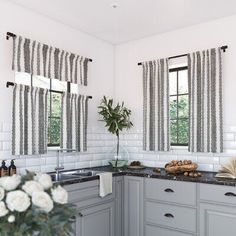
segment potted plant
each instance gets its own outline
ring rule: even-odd
[[[0,177],[0,235],[7,236],[49,236],[53,235],[58,236],[69,236],[73,232],[72,225],[72,218],[76,215],[76,211],[73,205],[68,203],[68,192],[58,184],[53,184],[50,176],[46,174],[28,172],[26,176],[15,175],[8,177]]]
[[[133,125],[131,121],[130,120],[131,110],[130,110],[124,106],[124,102],[120,103],[122,104],[117,103],[116,105],[113,105],[113,99],[109,99],[104,96],[99,107],[98,106],[99,112],[97,112],[101,115],[102,119],[101,121],[105,122],[105,126],[107,127],[109,132],[115,135],[116,135],[117,141],[116,150],[115,165],[113,165],[113,167],[117,167],[118,165],[119,151],[120,132],[124,129],[130,129]]]

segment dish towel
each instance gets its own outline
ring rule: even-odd
[[[112,193],[112,173],[108,172],[105,172],[97,174],[99,176],[100,184],[100,194],[99,192],[100,197],[104,197],[107,196],[107,195]]]

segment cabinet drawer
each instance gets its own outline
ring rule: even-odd
[[[183,182],[177,181],[161,180],[146,178],[145,183],[145,197],[148,199],[164,201],[182,204],[188,205],[192,205],[192,206],[196,205],[196,184],[194,183]]]
[[[155,224],[163,226],[167,226],[173,228],[194,232],[196,231],[196,210],[194,209],[176,206],[151,202],[146,202],[146,222],[151,224]]]
[[[158,227],[150,225],[146,225],[145,230],[145,236],[193,236],[190,234],[188,234],[176,231],[165,229]]]
[[[206,201],[217,202],[229,204],[234,204],[236,207],[236,187],[227,186],[223,186],[206,184],[200,184],[200,199]]]

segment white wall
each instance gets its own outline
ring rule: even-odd
[[[220,164],[228,160],[230,156],[236,155],[236,111],[235,107],[236,95],[236,82],[235,78],[236,70],[236,35],[235,31],[236,25],[236,16],[231,17],[147,38],[131,42],[114,47],[102,41],[38,14],[2,0],[0,0],[0,104],[1,108],[0,117],[0,159],[11,159],[11,115],[12,89],[5,87],[7,81],[14,81],[14,73],[11,69],[12,40],[6,41],[5,36],[8,31],[43,42],[47,44],[80,54],[93,59],[93,62],[89,64],[89,84],[87,88],[80,88],[81,93],[93,95],[89,108],[88,152],[84,154],[71,154],[64,157],[64,164],[66,169],[103,165],[112,157],[111,150],[114,144],[114,139],[106,132],[102,123],[98,122],[97,107],[102,95],[114,97],[118,100],[124,100],[127,106],[131,108],[133,112],[134,127],[129,132],[124,134],[122,142],[129,152],[130,161],[138,159],[151,166],[162,166],[171,159],[177,158],[181,159],[185,158],[194,160],[199,163],[200,169],[205,170],[218,170]],[[143,61],[185,53],[212,47],[220,46],[226,44],[230,47],[224,55],[224,120],[225,132],[224,139],[225,153],[219,155],[207,154],[193,154],[181,149],[163,153],[146,152],[142,151],[142,71],[136,62]],[[21,173],[26,168],[30,170],[41,171],[50,171],[54,169],[56,161],[54,152],[50,152],[46,155],[17,157],[16,163]]]
[[[222,156],[233,156],[236,152],[235,132],[236,130],[236,108],[235,104],[236,98],[236,81],[235,77],[236,73],[236,30],[236,16],[224,18],[214,21],[182,29],[151,37],[146,38],[116,46],[115,53],[115,94],[117,100],[124,100],[127,106],[131,108],[133,112],[134,127],[132,132],[134,136],[128,138],[133,143],[125,142],[132,154],[130,159],[135,159],[139,158],[149,165],[158,165],[163,166],[166,161],[175,158],[183,158],[183,155],[187,155],[186,158],[190,158],[200,163],[200,169],[217,170],[220,163],[229,158],[219,158]],[[167,57],[213,47],[221,46],[228,45],[228,49],[224,55],[224,114],[225,140],[224,144],[225,148],[225,153],[220,155],[189,154],[186,150],[184,151],[180,150],[167,153],[142,152],[142,70],[141,66],[137,66],[138,62]]]
[[[12,39],[6,41],[6,32],[8,31],[45,43],[49,45],[58,47],[93,59],[93,62],[89,63],[88,88],[80,88],[81,93],[92,95],[93,99],[89,103],[89,149],[87,156],[67,158],[67,168],[71,167],[75,167],[76,163],[80,160],[79,165],[84,166],[101,165],[105,155],[96,155],[107,152],[105,148],[109,149],[110,144],[104,144],[110,140],[110,136],[103,136],[104,130],[104,125],[98,121],[97,107],[103,95],[113,96],[114,92],[113,70],[114,62],[114,47],[106,42],[102,41],[38,14],[6,1],[0,0],[0,92],[0,105],[1,109],[0,116],[0,159],[10,159],[11,139],[11,116],[12,88],[6,88],[6,81],[14,81],[14,73],[11,69],[12,49]],[[19,167],[38,170],[40,166],[44,166],[44,170],[52,170],[55,166],[55,153],[50,153],[45,157],[18,157],[21,159],[16,161]],[[95,140],[94,135],[102,142],[103,150],[90,140]]]

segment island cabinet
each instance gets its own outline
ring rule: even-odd
[[[144,236],[186,236],[197,235],[197,188],[195,183],[175,181],[164,180],[151,178],[145,178],[144,187]]]
[[[99,197],[99,181],[95,180],[82,183],[67,185],[65,187],[69,194],[69,201],[77,206],[77,213],[74,219],[72,219],[73,223],[74,233],[73,235],[80,236],[122,236],[123,216],[123,208],[122,206],[123,202],[123,198],[122,194],[123,190],[123,177],[113,178],[113,193],[103,198]]]
[[[219,236],[226,235],[224,236],[236,235],[236,187],[224,186],[213,185],[205,184],[200,184],[199,190],[200,192],[200,236]]]

